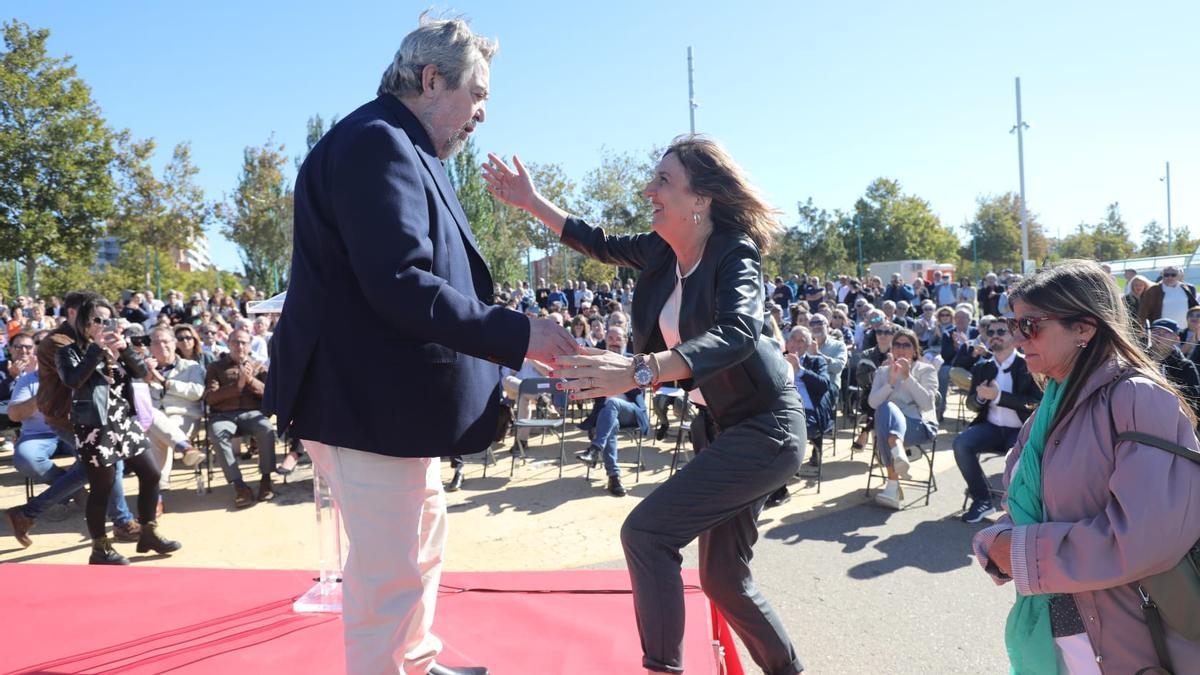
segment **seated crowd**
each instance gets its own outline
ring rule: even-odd
[[[112,540],[138,542],[140,549],[169,552],[180,547],[156,532],[174,462],[194,470],[210,451],[232,489],[235,509],[274,498],[273,473],[291,473],[303,454],[296,442],[277,467],[275,425],[261,410],[273,316],[248,314],[249,304],[262,296],[251,286],[240,294],[171,292],[161,301],[148,291],[133,293],[115,306],[87,290],[39,301],[23,296],[0,307],[0,400],[7,403],[7,416],[0,416],[0,432],[14,436],[13,463],[20,476],[45,487],[26,503],[6,510],[15,537],[26,547],[38,518],[73,501],[84,507],[93,543],[92,563],[122,564],[128,561],[111,547]],[[977,524],[1000,506],[979,460],[983,453],[1005,454],[1041,400],[1042,389],[1024,364],[1005,289],[1021,277],[1007,270],[984,276],[979,285],[935,271],[929,280],[841,276],[823,282],[818,276],[764,277],[764,335],[783,350],[805,409],[810,453],[800,475],[814,472],[822,462],[822,442],[835,433],[839,410],[851,427],[853,450],[873,450],[887,480],[874,501],[888,508],[902,509],[901,482],[911,476],[910,464],[944,424],[952,385],[961,396],[969,418],[953,440],[954,459],[966,482],[970,503],[962,520]],[[1157,281],[1127,272],[1125,301],[1152,358],[1200,414],[1200,302],[1178,269],[1167,267]],[[584,347],[627,352],[633,281],[545,283],[496,284],[494,301],[513,310],[558,321]],[[665,385],[648,394],[635,388],[576,409],[589,442],[577,459],[596,468],[603,462],[609,494],[626,495],[617,459],[623,431],[666,439],[672,427],[690,421],[694,404],[685,390]],[[568,415],[572,407],[560,393],[515,405],[521,380],[550,375],[548,366],[530,360],[519,370],[498,372],[503,401],[514,409],[501,420]],[[119,478],[128,470],[139,478],[138,517],[131,513]],[[517,426],[510,446],[515,460],[527,455],[530,429]],[[238,461],[258,454],[258,491],[248,486]],[[462,458],[454,458],[450,492],[463,486]],[[786,485],[767,498],[768,508],[790,499]],[[508,426],[501,426],[495,438],[507,443]],[[60,466],[54,458],[73,458],[75,463]]]

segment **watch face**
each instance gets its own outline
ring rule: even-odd
[[[647,386],[651,383],[652,373],[649,368],[643,366],[635,369],[634,374],[634,381],[640,386]]]

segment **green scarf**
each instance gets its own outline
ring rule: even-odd
[[[1008,511],[1015,525],[1028,525],[1044,522],[1042,471],[1042,459],[1050,426],[1056,415],[1066,384],[1049,381],[1015,472],[1009,485],[1008,500]],[[1051,594],[1024,596],[1018,594],[1007,620],[1005,638],[1012,673],[1019,675],[1057,673],[1057,654],[1051,629],[1049,609]]]

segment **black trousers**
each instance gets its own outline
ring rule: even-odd
[[[636,616],[644,655],[643,666],[651,671],[683,673],[684,591],[681,575],[681,549],[698,537],[701,587],[743,641],[755,662],[766,673],[792,675],[804,669],[780,620],[755,586],[749,566],[758,536],[756,520],[768,495],[787,481],[800,467],[806,442],[804,411],[798,407],[757,414],[727,429],[719,430],[703,408],[691,428],[697,456],[635,507],[622,526],[621,536],[632,583]]]

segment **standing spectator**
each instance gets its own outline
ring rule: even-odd
[[[898,273],[891,274],[891,279],[889,284],[882,294],[882,299],[897,302],[901,300],[906,300],[911,303],[916,297],[914,292],[912,286],[903,283],[901,275]]]
[[[959,284],[953,282],[950,277],[944,275],[939,271],[935,271],[933,275],[934,282],[931,292],[931,299],[939,306],[943,306],[948,305],[953,306],[957,304],[959,300]]]
[[[958,289],[958,296],[955,304],[967,304],[974,310],[978,309],[976,305],[977,297],[977,290],[968,276],[963,276],[959,278]],[[982,316],[986,312],[980,312]]]
[[[914,278],[913,282],[911,285],[914,296],[914,302],[919,303],[925,300],[930,300],[934,298],[933,290],[928,286],[920,276]]]
[[[79,309],[84,303],[99,300],[99,296],[89,291],[73,291],[64,297],[64,310],[67,321],[38,342],[35,349],[38,366],[38,386],[36,392],[36,406],[48,425],[55,433],[61,445],[77,455],[75,436],[70,417],[72,409],[72,390],[65,386],[58,373],[57,356],[62,347],[75,343],[79,336],[74,328]],[[38,517],[48,508],[79,492],[88,481],[83,461],[77,460],[65,474],[56,479],[50,487],[23,505],[8,509],[7,514],[18,542],[25,548],[33,543],[28,535],[35,525]],[[113,536],[118,541],[135,542],[140,539],[141,527],[133,518],[125,499],[122,481],[115,481],[108,502],[107,516],[113,522]],[[116,466],[117,472],[123,472],[123,462],[117,461]]]
[[[1138,315],[1140,325],[1148,321],[1152,323],[1161,318],[1168,318],[1179,324],[1185,324],[1188,310],[1198,305],[1195,289],[1182,281],[1182,271],[1177,267],[1169,266],[1163,269],[1162,280],[1146,289],[1140,297]]]
[[[777,276],[775,282],[775,287],[771,299],[775,304],[785,311],[787,310],[795,298],[794,292],[791,285],[783,282],[782,278]]]
[[[73,392],[70,419],[74,431],[76,448],[83,462],[90,489],[86,507],[87,528],[93,542],[89,565],[126,565],[130,562],[115,550],[105,532],[105,510],[118,477],[117,462],[122,459],[138,478],[138,516],[141,529],[137,547],[139,553],[151,551],[164,554],[179,550],[181,543],[160,537],[155,519],[160,473],[148,451],[148,442],[136,420],[128,386],[134,378],[146,377],[146,370],[141,358],[110,325],[116,311],[106,300],[91,297],[80,305],[74,321],[76,340],[59,349],[56,356],[57,370],[62,383]]]
[[[1013,580],[1018,596],[1004,633],[1013,673],[1130,673],[1161,664],[1144,613],[1137,581],[1175,566],[1200,537],[1200,465],[1136,440],[1119,440],[1114,434],[1134,432],[1163,439],[1199,453],[1193,415],[1131,336],[1115,283],[1094,261],[1068,261],[1039,271],[1013,289],[1013,304],[1018,340],[1030,372],[1047,378],[1047,388],[1035,416],[1023,429],[1007,459],[1004,480],[1006,517],[975,535],[973,548],[980,563],[997,584]],[[1200,646],[1167,628],[1163,637],[1180,672],[1194,672],[1200,661]]]
[[[550,291],[547,297],[547,309],[550,309],[556,303],[558,303],[560,307],[567,307],[568,305],[566,295],[561,291],[559,283],[552,283],[550,289]]]
[[[997,275],[989,272],[984,279],[984,284],[978,293],[978,304],[981,315],[986,315],[1001,316],[999,308],[999,302],[1000,296],[1005,290],[1003,286],[999,285]]]

